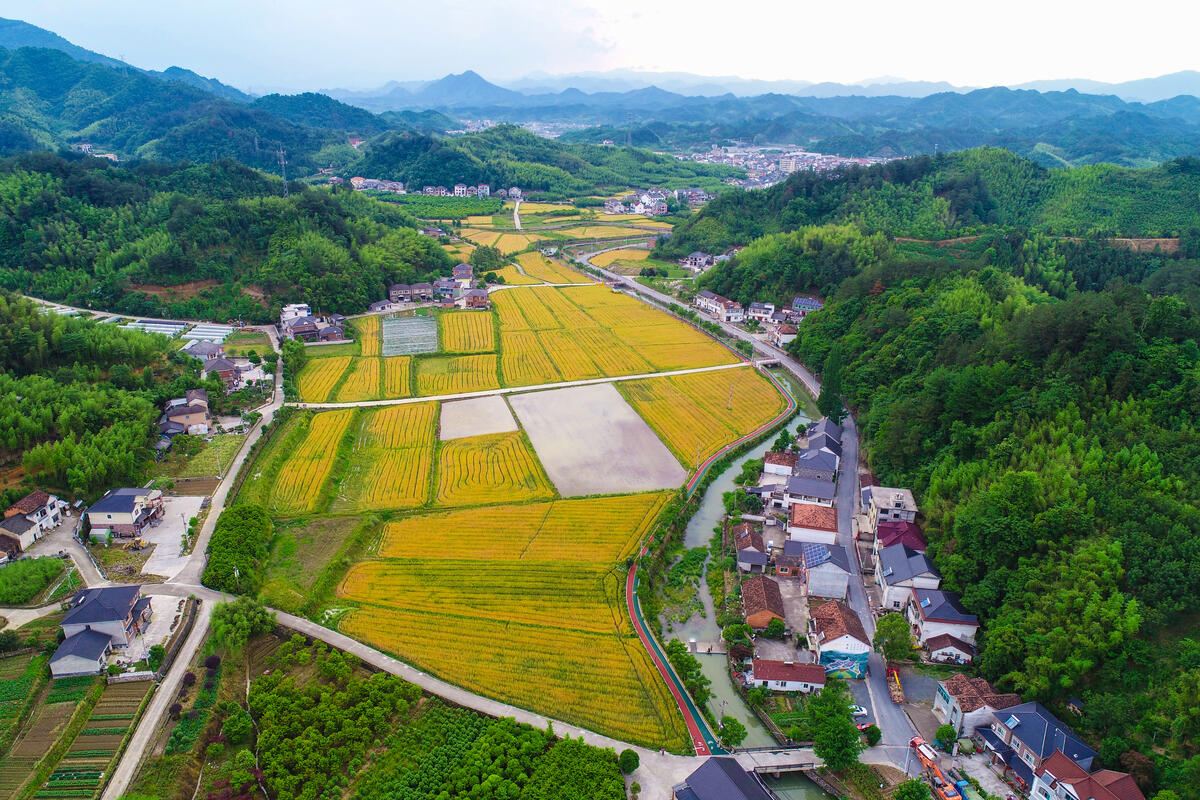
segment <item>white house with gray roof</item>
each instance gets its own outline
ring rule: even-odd
[[[913,633],[919,644],[924,646],[930,638],[943,634],[948,634],[974,645],[979,626],[978,618],[964,609],[957,594],[939,589],[909,588],[910,595],[906,608],[906,615],[913,628]]]
[[[881,549],[875,567],[875,580],[882,590],[882,605],[886,610],[901,610],[911,595],[911,588],[932,589],[939,589],[941,576],[929,558],[922,552],[916,551],[904,544],[895,544]]]

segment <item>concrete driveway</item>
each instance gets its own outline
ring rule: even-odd
[[[160,523],[156,526],[147,527],[142,536],[148,543],[156,546],[142,568],[142,574],[161,576],[166,579],[174,578],[187,563],[189,557],[181,553],[182,539],[186,531],[188,520],[199,514],[201,504],[204,498],[195,496],[164,496],[164,515]]]
[[[147,596],[151,599],[152,617],[142,635],[135,638],[124,651],[115,651],[121,660],[137,661],[146,657],[150,648],[156,644],[165,644],[179,618],[178,609],[186,600],[177,596],[148,594]]]

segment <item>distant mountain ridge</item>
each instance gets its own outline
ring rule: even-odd
[[[97,64],[126,72],[135,71],[167,81],[181,83],[201,89],[220,97],[237,102],[251,102],[252,96],[212,78],[207,78],[187,69],[175,66],[159,71],[141,69],[122,61],[81,47],[50,31],[19,20],[0,18],[0,47],[11,50],[27,47],[53,49],[64,53],[74,60]]]

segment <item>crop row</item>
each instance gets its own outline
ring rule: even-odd
[[[475,505],[511,501],[546,499],[555,494],[534,454],[521,433],[511,432],[453,440],[443,444],[439,459],[439,475],[436,498],[438,506]]]
[[[355,413],[353,408],[316,414],[309,421],[306,434],[294,452],[286,455],[270,493],[271,505],[277,510],[283,512],[301,512],[315,510],[319,498],[320,490],[332,468],[338,447]]]
[[[297,376],[297,386],[302,402],[325,402],[350,364],[351,356],[331,356],[310,359]]]
[[[435,402],[383,406],[366,414],[360,441],[363,447],[397,448],[431,444],[435,431],[439,405]]]
[[[556,382],[563,379],[548,355],[537,334],[529,330],[506,331],[501,333],[501,372],[507,386],[525,386]]]
[[[380,318],[374,314],[354,320],[354,325],[357,329],[360,343],[360,355],[365,356],[380,356],[381,338],[381,329]]]
[[[496,347],[493,319],[491,312],[466,311],[462,312],[442,314],[440,318],[442,348],[449,353],[484,353],[494,351]]]
[[[353,367],[343,382],[337,393],[336,402],[357,402],[375,399],[379,396],[381,371],[380,357],[365,357],[354,360]]]
[[[500,388],[497,373],[497,355],[468,355],[421,359],[417,361],[416,378],[417,395],[428,396],[477,391]]]

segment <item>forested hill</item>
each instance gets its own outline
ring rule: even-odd
[[[909,246],[865,241],[851,229],[801,231],[811,244],[804,258],[818,264],[856,253],[853,266],[820,312],[808,316],[790,350],[817,371],[856,415],[869,463],[882,484],[912,487],[944,586],[962,593],[964,605],[981,619],[979,669],[998,688],[1048,703],[1067,720],[1066,698],[1082,697],[1085,714],[1077,724],[1106,767],[1132,772],[1146,790],[1170,788],[1185,800],[1200,799],[1200,426],[1200,263],[1094,248],[1074,255],[1077,269],[1111,273],[1098,290],[1048,290],[1065,260],[1054,244],[1012,235],[994,235],[953,251],[914,253]]]
[[[155,425],[163,402],[190,388],[208,388],[215,403],[223,394],[218,380],[207,384],[200,379],[198,363],[178,356],[167,337],[49,313],[30,301],[0,289],[0,465],[21,464],[36,478],[36,486],[57,490],[66,496],[90,499],[113,486],[144,484],[156,436]],[[0,492],[0,502],[9,503],[32,488],[16,486]]]
[[[102,159],[68,159],[45,153],[32,153],[0,161],[0,287],[83,306],[136,315],[263,321],[276,317],[281,304],[303,300],[323,312],[357,313],[384,296],[388,283],[411,282],[449,273],[451,261],[434,240],[418,235],[415,221],[396,207],[348,190],[309,189],[293,183],[291,196],[282,198],[282,182],[234,162],[170,166],[146,163],[125,169]]]
[[[599,187],[658,186],[668,188],[699,186],[715,191],[726,177],[743,174],[735,168],[689,162],[635,148],[588,145],[567,145],[510,125],[500,125],[479,133],[440,140],[412,132],[389,132],[366,143],[362,160],[351,166],[357,174],[402,181],[418,186],[484,182],[496,187],[518,186],[526,191],[536,191],[549,198],[589,193]]]
[[[1196,166],[1189,161],[1143,172],[1100,170],[1059,176],[995,152],[973,152],[825,181],[798,178],[771,192],[718,198],[671,247],[692,250],[706,229],[710,249],[772,230],[708,273],[701,283],[737,299],[785,301],[799,291],[825,294],[826,308],[807,317],[791,349],[857,417],[870,467],[882,484],[912,487],[945,588],[961,592],[965,606],[981,618],[979,671],[1001,689],[1046,702],[1068,720],[1067,697],[1084,699],[1079,731],[1098,749],[1104,766],[1133,773],[1147,791],[1170,788],[1183,800],[1200,800],[1200,397],[1200,238],[1186,230],[1196,216]],[[1132,252],[1098,238],[1073,239],[1028,231],[1023,224],[1053,230],[1185,234],[1179,252]],[[960,224],[924,230],[913,222],[935,204]],[[973,234],[937,244],[893,238],[898,234]],[[1097,216],[1092,228],[1084,211],[1089,201]],[[911,202],[922,185],[927,201]]]
[[[917,157],[831,175],[801,172],[764,191],[727,191],[675,232],[660,252],[674,258],[695,250],[717,253],[732,245],[743,245],[760,236],[814,224],[854,222],[868,232],[880,231],[892,236],[935,240],[973,234],[992,226],[1011,227],[1059,235],[1151,237],[1176,236],[1200,225],[1200,159],[1185,158],[1142,170],[1105,165],[1049,170],[999,148],[984,148],[934,156]]]

